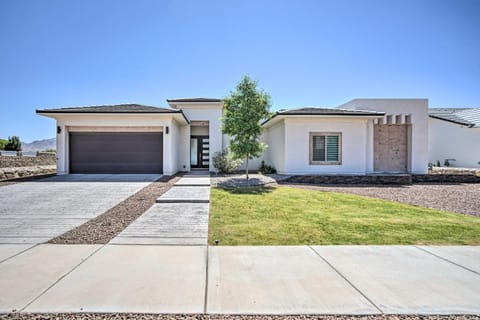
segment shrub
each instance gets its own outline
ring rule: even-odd
[[[276,169],[272,166],[266,165],[264,161],[262,159],[261,165],[259,169],[259,171],[263,174],[272,174],[276,173]]]
[[[231,153],[225,150],[224,151],[215,153],[212,159],[213,161],[213,166],[221,173],[231,173],[235,172],[242,163],[242,159],[234,159]]]
[[[0,139],[0,150],[4,150],[5,146],[8,142],[8,140],[2,139]]]
[[[8,141],[6,145],[5,146],[5,150],[8,151],[21,151],[22,149],[20,138],[17,136],[10,136],[12,137],[8,137]]]

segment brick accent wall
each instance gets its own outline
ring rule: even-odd
[[[381,172],[406,172],[408,164],[408,125],[374,125],[374,170]]]

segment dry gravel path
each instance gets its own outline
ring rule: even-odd
[[[175,182],[180,178],[179,174],[175,176],[165,176],[153,182],[147,186],[102,214],[75,228],[55,238],[51,239],[48,243],[55,244],[106,244],[116,236],[153,205],[158,197],[170,189]]]
[[[389,186],[367,185],[361,186],[357,185],[353,186],[345,185],[334,186],[330,185],[312,185],[290,184],[282,184],[294,187],[330,192],[334,192],[347,193],[389,200],[419,206],[454,212],[469,215],[480,216],[480,184],[417,184],[406,186]]]
[[[373,315],[355,316],[333,315],[211,315],[201,314],[197,315],[173,314],[87,314],[83,313],[67,314],[38,314],[14,313],[12,314],[0,314],[0,320],[21,320],[34,319],[71,320],[90,319],[95,320],[99,319],[112,320],[128,320],[132,319],[151,320],[171,320],[175,319],[188,320],[219,320],[223,319],[228,320],[320,320],[480,320],[480,315],[430,315],[426,316],[422,315]]]

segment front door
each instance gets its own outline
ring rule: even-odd
[[[191,168],[209,168],[209,136],[191,136],[190,146],[191,156]]]

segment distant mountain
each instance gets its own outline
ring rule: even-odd
[[[25,152],[32,152],[41,151],[49,149],[56,149],[56,138],[53,138],[49,139],[37,140],[29,143],[23,142],[22,143],[22,150]]]

